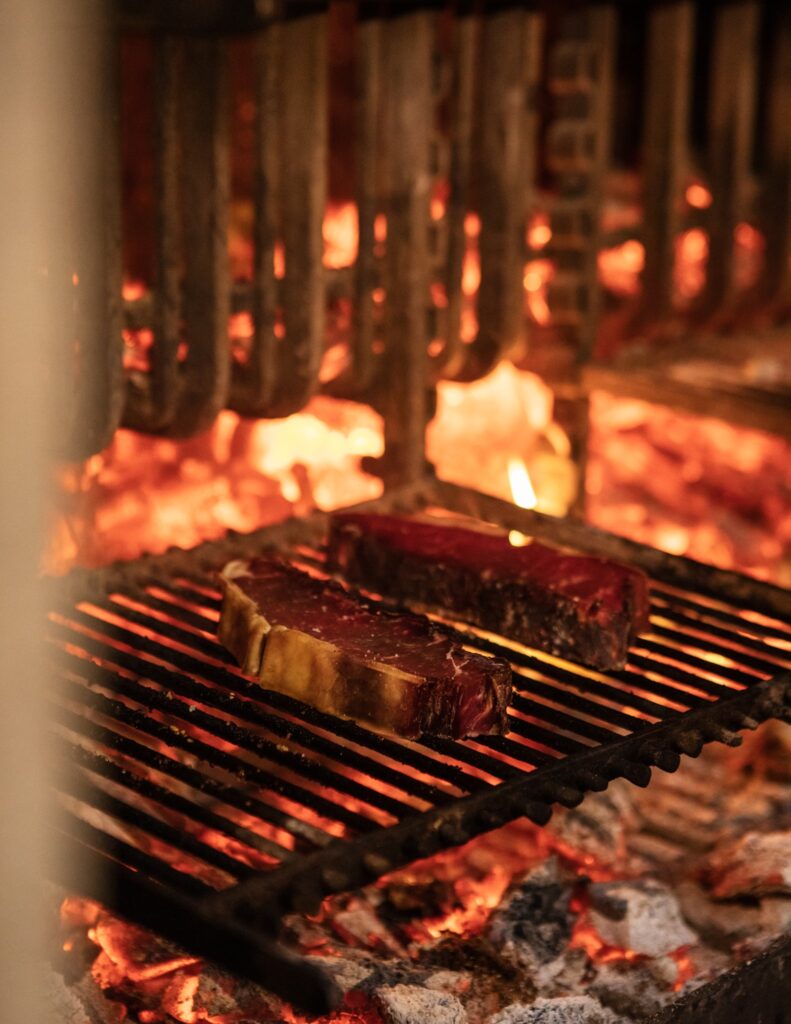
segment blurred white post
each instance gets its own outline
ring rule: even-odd
[[[0,868],[0,985],[3,1024],[35,1024],[47,1018],[39,1001],[45,949],[41,870],[48,839],[43,821],[48,757],[43,718],[43,658],[39,643],[44,610],[37,580],[43,533],[51,510],[51,461],[63,423],[61,402],[76,387],[67,370],[74,341],[65,328],[72,299],[62,277],[64,255],[85,241],[74,237],[86,195],[74,186],[82,158],[91,159],[90,147],[80,153],[97,86],[84,69],[100,36],[89,29],[103,15],[103,5],[95,0],[7,0],[0,4],[0,494]]]

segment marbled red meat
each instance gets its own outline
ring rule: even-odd
[[[378,730],[410,738],[429,734],[459,738],[470,735],[497,734],[507,731],[507,708],[511,694],[511,671],[507,661],[466,651],[424,616],[391,611],[353,595],[335,583],[315,579],[277,558],[260,558],[245,562],[231,562],[222,572],[224,596],[218,636],[247,673],[258,678],[264,687],[292,696],[323,711],[354,720]]]
[[[329,566],[351,581],[399,601],[412,602],[452,614],[465,621],[527,645],[604,670],[623,667],[631,638],[648,623],[648,585],[643,572],[605,559],[566,552],[535,541],[517,547],[510,543],[507,535],[390,516],[350,513],[333,516],[329,541]]]

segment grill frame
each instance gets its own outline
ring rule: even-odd
[[[86,602],[121,612],[127,621],[157,632],[130,645],[128,631],[83,609],[67,612],[67,620],[115,639],[114,671],[73,651],[62,656],[78,663],[81,709],[90,742],[101,742],[91,715],[108,712],[113,720],[200,758],[202,747],[193,734],[176,739],[162,714],[200,703],[210,711],[191,708],[190,720],[233,746],[222,752],[210,744],[202,761],[181,767],[182,781],[194,791],[236,808],[259,808],[248,786],[265,784],[267,768],[251,770],[239,747],[277,764],[279,794],[357,831],[348,839],[299,833],[304,848],[281,857],[273,844],[257,843],[258,851],[281,858],[274,870],[247,870],[236,862],[237,883],[218,892],[119,839],[101,839],[104,833],[70,815],[58,825],[61,836],[75,847],[84,871],[61,881],[196,952],[249,976],[313,1013],[326,1012],[338,997],[333,984],[321,971],[278,946],[272,937],[284,912],[315,912],[324,896],[374,881],[393,869],[460,843],[523,814],[541,826],[549,820],[553,804],[572,805],[618,776],[647,786],[653,766],[675,771],[682,753],[696,755],[706,741],[740,742],[737,731],[772,716],[787,716],[791,702],[791,670],[767,674],[774,658],[791,662],[791,653],[746,640],[740,668],[718,664],[717,673],[738,685],[753,684],[709,702],[724,687],[698,674],[698,696],[686,694],[684,714],[656,715],[663,697],[677,697],[707,662],[690,653],[668,665],[662,658],[687,628],[695,629],[696,592],[780,619],[791,619],[791,597],[780,588],[655,551],[573,521],[552,519],[430,478],[415,486],[392,491],[366,508],[410,512],[433,506],[471,515],[559,543],[639,564],[661,583],[656,597],[672,609],[675,599],[684,602],[670,617],[670,627],[653,624],[657,638],[639,642],[648,654],[632,654],[633,668],[607,679],[555,660],[504,650],[496,641],[475,636],[476,647],[504,653],[527,668],[526,696],[517,696],[517,739],[491,738],[462,747],[449,740],[428,740],[421,751],[297,705],[292,699],[259,691],[261,706],[275,710],[267,719],[248,699],[256,684],[231,680],[222,660],[209,664],[214,644],[189,629],[202,624],[195,612],[183,606],[173,625],[108,598],[118,593],[161,613],[178,608],[145,592],[148,585],[167,591],[169,579],[202,576],[225,561],[269,546],[303,553],[322,536],[327,518],[319,514],[245,535],[98,570],[73,572],[57,590],[57,608]],[[140,828],[222,872],[229,858],[183,832],[173,842],[173,825],[135,807],[125,816],[126,827]],[[718,641],[707,642],[713,654],[728,652],[730,612],[703,605]],[[104,641],[53,621],[48,628],[101,660]],[[60,784],[76,798],[117,815],[119,807],[111,794],[93,796],[66,774]],[[216,782],[200,784],[205,759],[232,772],[240,783],[238,793]],[[623,736],[629,705],[638,712],[652,706],[654,722]],[[375,811],[328,806],[326,790],[342,792]],[[212,829],[215,809],[193,802],[191,820]],[[287,812],[270,808],[269,824],[294,835]],[[224,833],[250,845],[245,825],[225,819]],[[139,760],[134,738],[110,744],[117,752]],[[476,767],[490,773],[494,763],[501,781],[495,787],[473,777]],[[537,722],[523,721],[535,696],[543,715]],[[500,756],[511,757],[518,740],[522,740],[522,770]],[[168,634],[175,643],[194,636],[193,652],[167,646]],[[641,661],[647,671],[660,669],[664,683],[639,676]],[[107,696],[108,691],[149,708],[145,713]],[[183,813],[183,795],[170,793],[170,811]],[[158,799],[150,779],[133,790]],[[781,636],[782,630],[756,624],[751,632]],[[385,791],[370,790],[372,762]],[[83,753],[79,759],[93,769],[102,767],[94,755]],[[433,783],[406,777],[409,772],[433,774]],[[74,723],[75,711],[63,707],[62,692],[58,712]],[[642,678],[642,696],[616,685],[636,686]],[[367,771],[368,784],[344,773]],[[149,751],[148,766],[156,768],[157,753]],[[246,736],[237,721],[254,725]],[[600,744],[587,748],[575,735]],[[301,760],[300,745],[315,759]],[[261,737],[258,725],[276,738]],[[114,781],[124,782],[122,765]],[[408,764],[399,768],[398,750]]]

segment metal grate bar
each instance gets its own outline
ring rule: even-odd
[[[198,825],[233,839],[249,848],[252,853],[264,854],[269,846],[287,856],[287,851],[268,843],[255,833],[216,813],[199,801],[187,798],[116,763],[106,754],[89,751],[77,743],[60,739],[58,743],[64,763],[72,762],[123,787],[130,792],[140,795],[148,800],[153,801]]]
[[[91,645],[91,650],[106,657],[119,667],[142,673],[182,697],[216,709],[252,725],[259,725],[293,739],[293,733],[287,724],[280,724],[277,718],[224,688],[204,686],[195,679],[171,672],[166,667],[148,663],[112,647],[108,652],[94,641]],[[201,725],[222,738],[248,746],[251,751],[324,785],[345,791],[350,795],[373,803],[383,810],[398,816],[410,807],[379,792],[372,793],[370,789],[313,761],[308,761],[298,754],[283,750],[281,745],[257,736],[253,745],[249,736],[238,737],[234,726],[190,706],[189,721],[195,725]],[[135,636],[118,627],[114,631],[114,636],[133,643]],[[151,644],[161,657],[168,657],[168,649]],[[233,676],[226,672],[226,686],[233,683]],[[313,740],[313,735],[303,731],[302,738]],[[198,665],[196,676],[201,680],[204,674]],[[103,628],[105,620],[96,618],[95,622]],[[168,698],[159,696],[158,700],[169,704]]]
[[[255,783],[263,788],[266,793],[273,792],[306,807],[310,802],[302,796],[311,796],[279,777],[252,764],[187,734],[182,730],[159,722],[144,710],[133,709],[88,689],[81,699],[85,704],[164,743],[200,757],[207,763],[232,772],[242,784]],[[299,821],[270,807],[269,812],[272,823],[290,833],[302,831],[317,846],[329,840],[329,833],[316,825]],[[90,681],[116,692],[125,694],[130,681],[115,675],[102,668],[85,663],[82,671]],[[318,812],[319,805],[333,821],[344,811],[323,800],[317,800],[310,809]]]
[[[668,610],[679,608],[686,609],[700,616],[701,620],[707,622],[712,619],[729,624],[741,635],[745,633],[756,638],[774,638],[790,644],[788,633],[768,623],[760,623],[711,604],[706,604],[678,594],[655,583],[653,587],[652,606],[656,614],[666,614]]]
[[[252,873],[252,869],[226,855],[222,852],[198,840],[189,832],[175,827],[142,809],[111,795],[97,785],[86,774],[77,779],[72,772],[62,772],[58,779],[58,788],[85,803],[88,808],[92,808],[163,842],[177,852],[216,868],[236,880]]]
[[[110,766],[110,754],[115,752],[138,761],[145,767],[154,769],[160,776],[172,781],[184,782],[196,793],[235,808],[250,818],[256,817],[265,825],[277,824],[270,808],[256,800],[237,786],[220,783],[209,775],[200,772],[183,763],[160,754],[133,740],[63,707],[56,706],[53,712],[53,720],[81,739],[90,741],[109,752],[101,755]],[[283,863],[292,855],[292,851],[274,841],[240,828],[236,838]],[[290,822],[283,814],[279,819],[284,833]],[[103,698],[95,706],[103,714],[103,702],[113,704]],[[229,820],[227,827],[239,828]],[[197,800],[197,807],[202,809],[202,801]],[[302,842],[302,837],[297,834],[297,839]],[[318,844],[310,843],[312,849]],[[197,808],[192,812],[198,814]]]
[[[163,692],[108,674],[102,680],[102,685],[113,687],[123,696],[137,701],[145,708],[159,711],[175,719],[189,730],[198,729],[287,770],[303,775],[317,784],[343,791],[343,783],[336,785],[340,777],[325,771],[322,766],[285,750],[231,722],[201,711],[198,707],[187,703],[190,698],[177,699]],[[274,771],[259,771],[262,783],[272,787],[282,795],[332,820],[337,820],[358,833],[377,827],[377,821],[350,810],[331,799],[314,792]],[[247,761],[236,758],[242,777],[251,777],[254,769]],[[172,691],[177,692],[182,687],[177,676],[171,676],[168,681]],[[369,803],[375,803],[378,795],[369,791],[365,796]],[[356,795],[361,788],[351,784],[347,786],[350,795]],[[101,657],[101,649],[93,648]]]
[[[56,827],[62,832],[78,841],[92,850],[101,851],[114,860],[143,873],[148,877],[180,893],[197,897],[202,897],[212,890],[202,880],[195,876],[175,869],[163,861],[115,837],[64,811],[60,811],[53,816]]]
[[[601,790],[617,775],[645,786],[653,765],[675,771],[681,752],[696,754],[707,740],[739,741],[733,731],[773,714],[783,714],[791,679],[781,666],[791,663],[791,633],[780,619],[781,595],[759,583],[732,576],[635,547],[635,564],[649,564],[674,585],[654,587],[652,630],[633,644],[625,670],[600,673],[440,619],[467,648],[507,658],[514,668],[515,692],[508,735],[458,741],[430,737],[416,743],[376,734],[264,689],[241,674],[214,636],[221,601],[208,567],[266,545],[261,538],[234,538],[191,554],[172,553],[134,566],[134,574],[107,573],[105,585],[86,589],[92,600],[75,602],[52,614],[48,637],[58,650],[56,730],[60,747],[77,747],[74,757],[88,788],[63,785],[69,835],[98,854],[127,887],[123,864],[158,882],[168,899],[182,893],[196,922],[219,921],[232,930],[255,920],[262,936],[287,909],[311,912],[329,892],[353,887],[521,815],[543,825],[554,802],[576,805],[587,790]],[[477,513],[524,533],[533,519],[476,495],[444,489],[440,501],[426,489],[412,502]],[[318,529],[273,532],[280,551],[300,565],[323,569]],[[134,918],[160,921],[150,890]],[[595,531],[596,553],[607,554],[607,536]],[[194,946],[213,947],[214,939],[201,932]],[[575,546],[563,532],[572,528],[560,522],[560,543]],[[550,536],[551,525],[539,520],[537,535]],[[758,607],[773,618],[752,620]],[[175,934],[165,920],[163,934]]]

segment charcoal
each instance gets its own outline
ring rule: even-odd
[[[605,559],[569,553],[535,541],[522,546],[512,546],[507,535],[389,516],[347,513],[333,516],[328,547],[329,565],[348,579],[400,601],[414,601],[445,612],[451,612],[474,625],[497,632],[528,645],[605,670],[624,667],[629,640],[648,623],[648,590],[646,577],[640,571]]]
[[[676,896],[662,884],[651,881],[594,883],[588,888],[591,904],[591,922],[607,945],[629,949],[645,956],[658,957],[697,942],[697,936],[684,924]]]
[[[552,858],[529,873],[504,901],[492,916],[489,929],[490,940],[500,949],[501,954],[530,972],[531,980],[540,987],[545,984],[563,968],[563,957],[571,937],[574,914],[569,909],[573,887],[562,875],[556,860]]]
[[[428,988],[438,991],[443,991],[451,994],[464,992],[469,987],[471,979],[469,975],[455,971],[445,970],[441,970],[427,977],[424,984]]]
[[[338,912],[332,917],[332,928],[349,945],[358,945],[364,948],[376,948],[397,955],[403,955],[405,950],[379,917],[373,907],[363,901]]]
[[[354,960],[346,957],[328,956],[307,956],[306,960],[332,976],[337,985],[344,994],[364,982],[373,972],[376,965],[372,962],[365,960]]]
[[[725,899],[741,896],[762,896],[772,894],[791,895],[791,829],[786,831],[765,833],[751,832],[732,842],[723,843],[714,850],[705,861],[702,872],[704,880],[716,898]]]
[[[694,881],[683,881],[677,888],[678,899],[685,918],[705,940],[718,948],[729,950],[734,944],[750,937],[764,935],[772,938],[787,930],[791,930],[791,898],[781,897],[767,897],[759,901],[754,899],[721,901],[714,900],[708,892]]]
[[[377,991],[375,1001],[387,1024],[466,1024],[467,1015],[460,1001],[450,994],[415,985],[398,985]]]
[[[622,961],[600,965],[589,989],[602,1003],[618,1013],[642,1019],[658,1012],[671,1003],[676,997],[674,985],[678,975],[678,966],[671,958],[661,957],[656,959],[639,962]]]
[[[489,1024],[629,1024],[623,1017],[616,1017],[611,1011],[589,995],[581,995],[546,999],[540,998],[530,1005],[516,1004],[507,1008],[496,1015],[490,1020]]]

